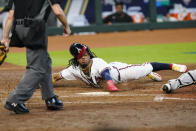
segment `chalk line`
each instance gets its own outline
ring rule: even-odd
[[[164,100],[174,100],[187,101],[196,101],[196,98],[186,98],[172,97],[165,97],[162,95],[158,95],[154,97],[153,101],[158,102],[162,102]]]

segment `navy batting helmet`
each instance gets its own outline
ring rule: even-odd
[[[80,43],[74,43],[70,46],[69,50],[71,54],[74,58],[80,59],[83,55],[85,52],[86,50],[92,59],[94,57],[88,46],[85,45]]]

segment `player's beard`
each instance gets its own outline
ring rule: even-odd
[[[82,70],[85,70],[90,67],[88,66],[91,66],[92,62],[90,59],[88,63],[80,64],[80,68],[81,66]]]
[[[84,69],[89,65],[87,64],[82,64],[79,66],[83,69]]]

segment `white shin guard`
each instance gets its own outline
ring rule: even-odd
[[[196,82],[196,69],[194,70],[192,70],[188,72],[182,74],[179,78],[170,80],[168,82],[169,86],[170,84],[171,90],[175,90],[184,86],[187,86],[192,84]]]

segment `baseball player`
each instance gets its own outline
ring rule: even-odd
[[[185,72],[188,68],[184,65],[173,64],[159,63],[154,62],[152,63],[148,63],[133,65],[135,64],[129,64],[118,62],[112,62],[108,64],[103,59],[95,57],[95,54],[90,51],[89,47],[83,44],[77,43],[73,43],[70,47],[70,52],[73,57],[69,62],[69,66],[65,69],[57,73],[53,73],[53,82],[54,82],[61,79],[71,80],[75,80],[78,78],[82,80],[89,85],[93,87],[100,87],[100,80],[105,80],[107,84],[109,91],[116,91],[120,90],[115,86],[115,84],[124,82],[130,80],[138,79],[145,76],[149,76],[152,79],[156,81],[160,81],[162,80],[161,76],[154,72],[154,71],[165,70],[172,70],[181,72]]]
[[[175,90],[180,88],[185,87],[192,84],[195,84],[196,80],[196,68],[195,70],[191,70],[185,73],[184,73],[176,79],[172,79],[167,82],[167,83],[163,85],[163,88],[162,88],[164,92],[169,93],[171,93]]]

